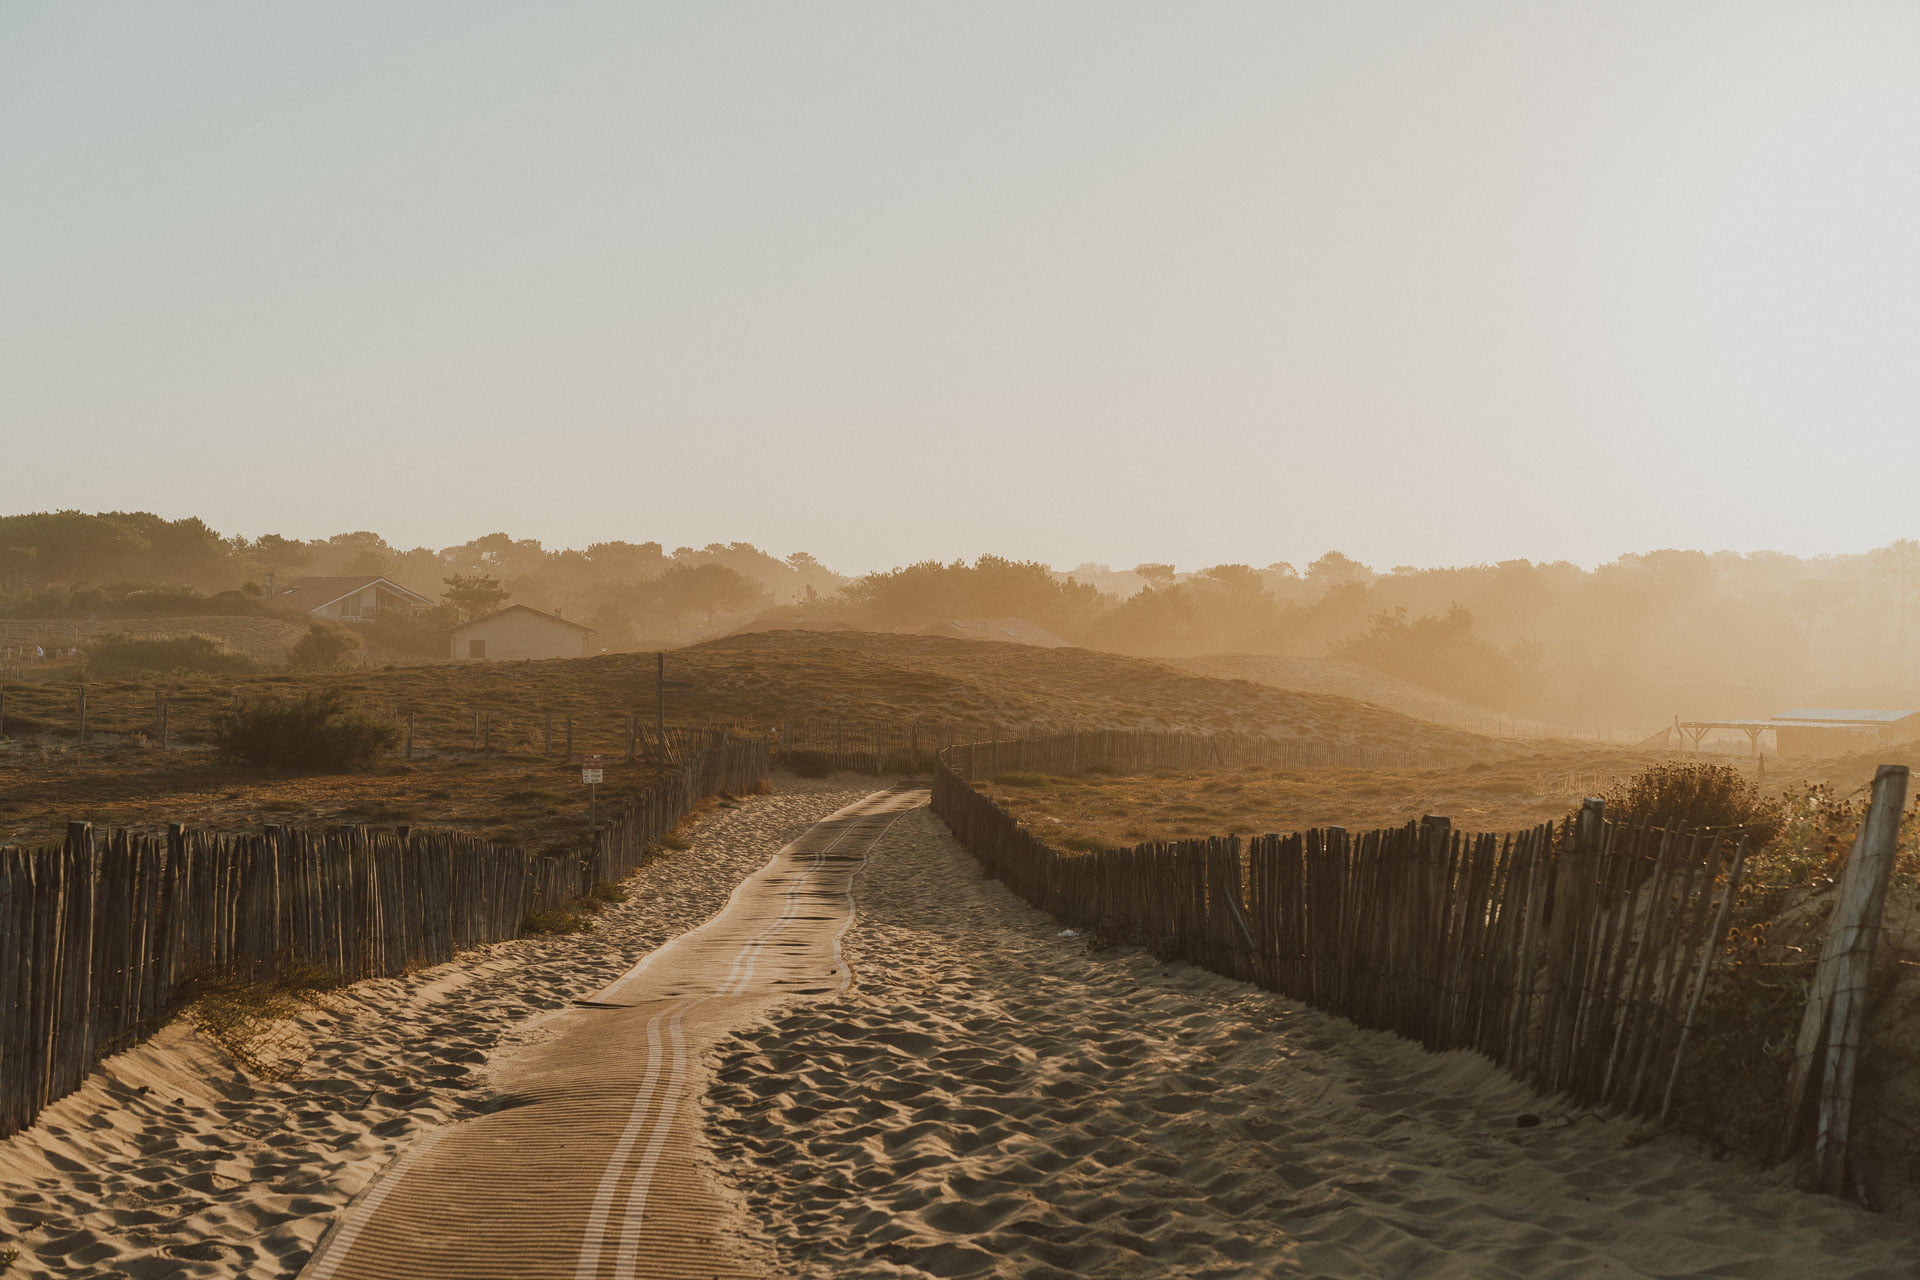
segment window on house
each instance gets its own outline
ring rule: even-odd
[[[486,641],[482,639],[469,639],[469,658],[484,659],[486,655]]]

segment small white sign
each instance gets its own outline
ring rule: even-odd
[[[582,782],[589,784],[600,784],[603,780],[603,769],[593,767],[587,767],[582,769]]]

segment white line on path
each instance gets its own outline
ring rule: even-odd
[[[308,1280],[329,1280],[388,1194],[400,1181],[403,1174],[450,1132],[451,1128],[441,1128],[417,1143],[381,1175],[376,1186],[342,1219],[301,1273]]]
[[[621,1171],[644,1126],[657,1081],[661,1058],[660,1025],[667,1011],[655,1012],[647,1025],[648,1066],[629,1117],[599,1186],[588,1220],[576,1273],[577,1280],[593,1280],[597,1276],[601,1246]]]
[[[822,870],[826,857],[863,829],[865,814],[849,822],[829,844],[811,852],[810,865],[785,889],[783,909],[775,920],[741,945],[720,985],[711,995],[682,1000],[675,1008],[656,1013],[648,1025],[649,1063],[628,1122],[604,1172],[586,1228],[575,1280],[596,1280],[614,1199],[632,1153],[649,1124],[644,1150],[630,1186],[614,1258],[614,1280],[633,1280],[637,1270],[639,1247],[651,1185],[686,1083],[687,1057],[682,1023],[685,1015],[708,1000],[743,993],[754,978],[766,942],[785,928],[801,908],[800,896],[809,881]],[[658,1031],[664,1017],[672,1051],[664,1090],[660,1090],[662,1058]],[[834,968],[841,973],[840,991],[845,992],[849,980],[839,947],[851,920],[851,913],[834,940]],[[894,817],[866,844],[856,876],[868,864],[871,848],[906,811]],[[844,895],[852,907],[851,878]],[[651,1105],[657,1090],[661,1099],[657,1109]]]

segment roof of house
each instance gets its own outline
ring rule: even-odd
[[[518,604],[512,604],[481,617],[469,620],[446,629],[447,633],[452,634],[493,620],[517,611],[527,613],[544,620],[557,623],[591,635],[595,629],[554,614],[534,609],[529,606]]]
[[[323,608],[370,585],[380,584],[422,606],[432,605],[432,600],[408,589],[383,576],[355,575],[337,575],[298,578],[276,587],[272,599],[273,604],[308,612]]]
[[[1832,709],[1798,708],[1778,713],[1772,718],[1775,722],[1793,724],[1817,724],[1827,727],[1847,725],[1865,726],[1891,724],[1916,715],[1920,715],[1920,711],[1887,709]]]

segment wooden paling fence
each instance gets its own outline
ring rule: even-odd
[[[242,835],[196,832],[176,824],[160,835],[72,823],[63,846],[0,850],[0,1138],[26,1127],[46,1104],[78,1089],[97,1060],[139,1041],[167,1019],[193,975],[219,972],[254,977],[290,960],[321,966],[341,980],[390,975],[449,960],[459,948],[518,936],[532,907],[583,897],[596,881],[619,879],[705,795],[750,787],[767,775],[767,742],[715,734],[648,791],[617,809],[587,852],[542,858],[458,833],[340,827],[317,830],[278,828]]]
[[[640,865],[650,847],[673,829],[701,798],[726,792],[738,792],[765,780],[770,768],[769,743],[764,737],[742,737],[719,729],[705,734],[705,745],[690,743],[669,774],[646,792],[618,808],[596,834],[595,847],[587,861],[588,889],[595,880],[618,880]]]
[[[934,781],[933,808],[984,866],[1024,898],[1064,922],[1148,945],[1158,953],[1281,992],[1370,1027],[1392,1030],[1434,1049],[1477,1049],[1537,1087],[1643,1116],[1669,1107],[1673,1082],[1744,865],[1745,845],[1704,832],[1615,823],[1591,805],[1579,822],[1504,835],[1458,833],[1443,817],[1361,834],[1334,827],[1295,834],[1153,843],[1091,854],[1067,854],[1044,843],[968,783],[1003,769],[1073,771],[1232,751],[1174,735],[1077,734],[1026,743],[972,744],[943,751]]]
[[[833,719],[787,719],[771,730],[770,745],[774,762],[790,766],[811,760],[832,769],[880,774],[895,771],[913,772],[930,768],[938,751],[956,742],[956,732],[951,722],[901,722],[837,718]]]

